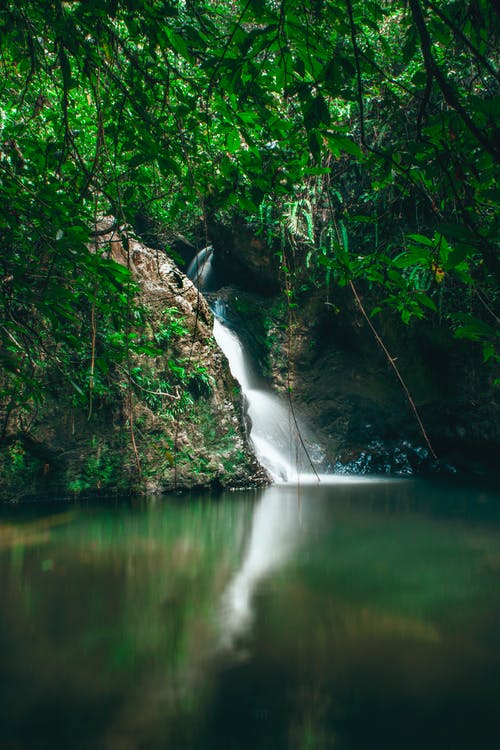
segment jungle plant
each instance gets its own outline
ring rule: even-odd
[[[0,11],[0,200],[0,395],[3,433],[13,409],[26,409],[44,398],[48,371],[55,368],[89,412],[95,395],[104,395],[107,375],[115,365],[126,369],[130,391],[130,353],[144,345],[143,356],[154,356],[183,321],[172,319],[156,342],[139,343],[135,335],[134,285],[128,271],[95,250],[99,217],[114,216],[118,227],[131,225],[140,212],[167,223],[205,221],[211,217],[253,216],[278,253],[286,244],[285,286],[295,305],[305,272],[330,284],[349,285],[359,282],[372,293],[373,309],[393,308],[408,322],[426,315],[447,319],[455,335],[481,343],[484,360],[495,361],[498,342],[498,122],[498,11],[488,0],[382,0],[326,0],[310,3],[258,0],[183,2],[176,0],[6,1]],[[182,364],[174,362],[169,373],[182,383]]]

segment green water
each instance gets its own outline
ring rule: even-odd
[[[421,480],[342,483],[318,487],[274,487],[252,492],[96,506],[46,506],[0,509],[0,750],[174,750],[193,749],[402,750],[406,748],[496,750],[500,744],[500,495],[492,489],[469,488]]]

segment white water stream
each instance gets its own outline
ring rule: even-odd
[[[331,475],[320,475],[320,468],[324,461],[324,452],[284,398],[261,385],[252,370],[251,365],[238,336],[225,322],[225,303],[221,300],[215,300],[214,336],[219,346],[227,357],[232,374],[240,384],[246,401],[246,410],[251,423],[250,438],[256,457],[275,483],[306,483],[331,480]],[[213,266],[214,252],[212,246],[207,246],[198,253],[189,265],[187,275],[201,291],[209,291],[215,275]]]
[[[258,386],[250,364],[237,334],[229,328],[216,316],[214,323],[214,336],[219,346],[227,357],[232,374],[240,384],[247,404],[247,412],[251,422],[250,437],[256,456],[275,483],[289,483],[319,481],[320,475],[315,473],[314,462],[319,463],[323,457],[321,449],[314,441],[305,426],[299,423],[289,404],[277,394]]]

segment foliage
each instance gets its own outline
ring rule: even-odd
[[[15,487],[30,487],[39,475],[43,473],[43,463],[40,459],[30,455],[19,441],[15,441],[6,447],[6,460],[0,462],[0,482],[3,484],[9,484]]]
[[[373,310],[398,309],[404,322],[430,315],[447,319],[456,336],[481,342],[485,361],[497,357],[498,331],[498,192],[495,182],[498,166],[498,13],[487,0],[421,0],[370,2],[358,0],[319,0],[308,4],[260,0],[184,2],[180,0],[7,1],[0,11],[1,58],[0,115],[0,189],[3,209],[0,218],[0,324],[3,412],[42,400],[49,366],[73,387],[75,401],[88,409],[96,395],[105,397],[111,367],[128,370],[127,389],[135,387],[128,365],[129,353],[142,347],[135,334],[135,288],[129,273],[91,245],[99,216],[113,215],[121,226],[144,214],[172,225],[243,213],[262,230],[287,269],[290,294],[308,277],[311,284],[323,276],[327,286],[362,279],[378,301]],[[171,335],[184,335],[174,319],[141,353],[152,358]],[[182,363],[170,362],[162,385],[149,390],[170,390],[183,383]]]

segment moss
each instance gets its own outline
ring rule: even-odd
[[[124,476],[121,456],[116,446],[112,447],[102,442],[96,443],[96,439],[91,438],[90,451],[83,461],[80,471],[66,480],[66,487],[70,492],[78,494],[95,490],[108,490],[117,491],[126,487],[127,483]]]
[[[24,494],[35,491],[36,484],[46,476],[48,469],[48,464],[42,459],[31,454],[23,444],[21,440],[16,440],[0,453],[0,500],[7,501],[15,501]]]
[[[41,403],[30,416],[29,429],[19,410],[10,412],[8,430],[10,445],[16,446],[0,463],[0,482],[8,499],[16,486],[20,488],[16,497],[49,492],[61,497],[70,494],[165,491],[217,484],[249,484],[258,471],[255,460],[246,447],[241,395],[211,334],[212,317],[206,301],[189,283],[184,283],[181,273],[171,265],[172,273],[159,274],[156,256],[134,239],[132,243],[137,274],[145,282],[138,293],[134,310],[134,330],[126,334],[118,327],[100,329],[98,344],[106,350],[111,348],[114,356],[104,362],[97,358],[95,371],[89,380],[88,361],[79,362],[71,379],[61,377],[61,372],[49,361],[40,378]],[[126,263],[127,252],[113,240],[113,251],[116,262]]]

